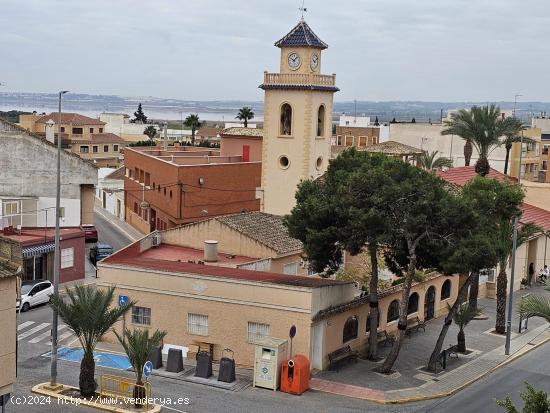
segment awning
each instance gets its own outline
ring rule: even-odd
[[[23,257],[25,258],[42,255],[42,254],[54,251],[55,249],[55,243],[49,243],[45,244],[37,245],[26,247],[25,246],[22,250]]]

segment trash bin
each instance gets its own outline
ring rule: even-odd
[[[234,352],[230,349],[227,348],[222,351],[222,356],[220,362],[219,372],[218,377],[218,381],[226,382],[227,383],[231,383],[235,381],[235,367]],[[225,355],[230,353],[231,354],[230,358]]]
[[[302,355],[296,355],[292,358],[282,363],[281,378],[280,389],[282,392],[299,395],[309,389],[310,369],[310,364],[308,358]]]
[[[184,370],[183,366],[183,362],[182,351],[181,349],[170,348],[168,354],[166,367],[166,371],[169,372],[178,373]]]
[[[158,369],[162,367],[163,366],[162,355],[162,345],[154,348],[149,358],[148,357],[148,361],[151,361],[153,365],[153,369]]]
[[[212,356],[210,352],[204,351],[198,351],[196,357],[196,362],[195,377],[208,378],[212,375]]]

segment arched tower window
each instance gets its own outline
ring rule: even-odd
[[[317,125],[317,136],[324,136],[325,134],[325,106],[321,105],[318,110]]]
[[[343,332],[343,343],[344,343],[350,340],[357,338],[358,334],[358,320],[356,316],[352,316],[347,319],[344,325]]]
[[[281,107],[280,128],[280,134],[289,136],[292,135],[292,107],[288,103],[284,103]]]

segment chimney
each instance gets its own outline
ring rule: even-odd
[[[204,261],[207,262],[217,262],[218,260],[218,241],[214,240],[208,240],[204,241]]]
[[[250,146],[248,145],[243,145],[242,150],[242,161],[245,162],[249,162],[250,160]]]
[[[163,141],[164,147],[164,151],[167,151],[168,147],[167,134],[167,123],[165,123],[164,128],[164,137]]]
[[[46,140],[52,143],[55,143],[54,134],[55,136],[54,126],[55,124],[53,120],[51,118],[46,124],[45,130],[46,134]]]

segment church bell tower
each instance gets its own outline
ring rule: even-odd
[[[264,72],[264,81],[260,87],[265,91],[264,104],[264,119],[262,157],[262,186],[263,194],[262,211],[273,214],[282,215],[289,213],[295,204],[295,193],[301,180],[314,179],[325,173],[329,161],[332,124],[333,94],[337,91],[335,75],[321,75],[322,52],[329,46],[320,40],[302,18],[292,30],[274,44],[281,50],[279,74]]]

